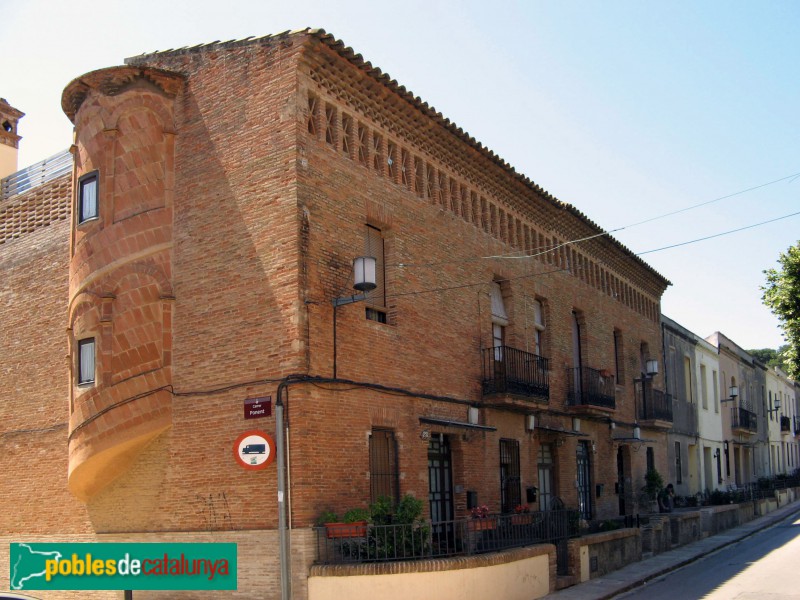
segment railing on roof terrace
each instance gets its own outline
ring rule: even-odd
[[[63,175],[72,169],[73,159],[70,151],[66,150],[27,167],[0,180],[0,198],[6,200],[16,195]]]

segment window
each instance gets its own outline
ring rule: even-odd
[[[384,240],[380,229],[367,224],[366,229],[366,247],[365,252],[366,256],[372,256],[376,258],[376,288],[367,293],[366,305],[366,315],[367,319],[383,323],[387,323],[386,307],[385,284],[385,271]]]
[[[719,403],[719,396],[718,375],[717,371],[712,371],[712,377],[713,391],[714,405],[715,413],[719,413],[720,404]]]
[[[325,109],[325,142],[334,146],[336,145],[336,122],[337,118],[336,113],[336,108],[330,104],[326,104]]]
[[[653,447],[647,447],[646,457],[647,471],[655,470],[655,466],[654,451]]]
[[[681,450],[681,446],[680,442],[675,442],[675,461],[676,481],[677,485],[682,483],[682,467]]]
[[[351,157],[352,150],[353,120],[351,116],[343,112],[342,114],[341,133],[342,140],[341,149],[343,153],[349,157]]]
[[[552,444],[546,443],[540,444],[538,457],[539,509],[543,511],[551,509],[551,501],[554,493],[553,488],[553,455]]]
[[[774,416],[773,405],[772,391],[770,389],[768,397],[770,399],[768,400],[769,406],[769,417],[770,421],[774,421],[773,414]]]
[[[492,348],[501,348],[506,345],[505,341],[505,328],[509,322],[507,313],[505,308],[501,286],[499,282],[492,282],[490,292],[493,343]],[[498,353],[496,350],[496,359],[500,359],[502,355],[502,349]]]
[[[513,512],[515,508],[521,504],[520,480],[519,444],[518,440],[500,439],[500,471],[501,493],[501,512],[506,513]]]
[[[95,342],[94,338],[89,338],[78,341],[78,385],[89,384],[95,383]]]
[[[692,393],[691,378],[691,362],[689,357],[684,356],[683,362],[684,370],[683,368],[684,376],[684,388],[685,400],[690,403],[694,401]]]
[[[372,429],[369,441],[369,457],[371,502],[375,502],[381,497],[388,497],[396,503],[399,501],[399,474],[397,452],[397,446],[393,431],[386,429]]]
[[[624,361],[623,338],[621,331],[616,328],[613,333],[614,349],[615,369],[616,385],[622,385],[624,381]]]
[[[544,313],[542,304],[539,300],[534,300],[533,305],[534,329],[534,340],[535,354],[542,357],[544,353],[543,342],[543,336],[545,329]]]
[[[372,146],[372,162],[374,170],[381,175],[383,174],[384,166],[383,139],[379,133],[373,131]]]
[[[368,166],[368,147],[369,133],[367,129],[363,124],[359,123],[358,128],[357,154],[359,162],[364,166]]]
[[[706,365],[700,365],[700,380],[702,404],[702,408],[708,410],[708,401],[707,378]]]
[[[317,123],[318,101],[317,97],[309,93],[308,100],[308,112],[307,127],[309,134],[316,137],[317,133]]]
[[[79,224],[98,217],[98,175],[96,171],[82,177],[79,181]]]

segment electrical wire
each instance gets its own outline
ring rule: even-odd
[[[592,235],[562,242],[558,244],[535,248],[534,254],[521,254],[517,252],[505,254],[474,257],[427,263],[398,263],[394,266],[403,268],[412,267],[431,267],[449,264],[458,264],[490,259],[521,259],[534,258],[556,250],[562,247],[605,236],[624,230],[630,229],[638,226],[702,207],[788,180],[792,183],[795,179],[800,178],[800,172],[747,188],[722,196],[629,224],[600,232]],[[774,220],[779,220],[793,215],[787,215]],[[769,223],[773,221],[767,221],[761,224]],[[658,250],[647,251],[652,253]],[[731,233],[739,230],[732,230]],[[635,253],[637,256],[642,253]]]
[[[800,215],[800,211],[772,219],[719,233],[691,240],[654,249],[636,253],[637,256],[648,254],[682,246],[719,237],[746,230],[795,216]]]

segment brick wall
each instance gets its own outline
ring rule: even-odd
[[[588,442],[595,516],[616,516],[616,436],[630,436],[635,418],[632,379],[638,373],[642,342],[661,360],[657,306],[666,282],[615,242],[599,238],[542,253],[542,247],[598,233],[592,223],[527,180],[403,90],[318,35],[300,34],[138,57],[125,66],[89,74],[69,86],[63,103],[77,124],[77,174],[99,170],[101,209],[98,221],[76,226],[71,246],[65,220],[57,235],[28,234],[1,254],[15,277],[2,307],[20,330],[20,348],[36,347],[36,364],[53,367],[27,376],[9,414],[16,428],[61,427],[26,440],[35,447],[44,439],[58,448],[43,474],[62,521],[41,521],[27,511],[19,532],[138,536],[140,532],[193,534],[273,529],[277,522],[275,469],[247,472],[233,461],[233,440],[250,427],[275,434],[275,417],[244,422],[242,401],[249,396],[275,396],[279,380],[292,372],[315,376],[316,381],[292,384],[288,392],[290,501],[293,525],[304,530],[324,508],[342,511],[369,503],[369,433],[375,426],[393,429],[398,444],[400,492],[428,498],[428,437],[446,436],[451,446],[455,516],[466,515],[466,492],[472,490],[495,512],[500,508],[499,444],[502,439],[519,441],[520,490],[539,484],[536,464],[541,443],[551,443],[555,454],[555,492],[570,506],[576,506],[576,452],[579,442]],[[490,282],[500,281],[509,318],[505,344],[530,351],[533,337],[533,299],[543,303],[545,323],[541,353],[550,360],[550,402],[511,398],[499,407],[482,397],[480,350],[492,346]],[[580,436],[550,431],[571,428],[574,410],[566,405],[569,367],[573,366],[572,311],[582,325],[581,361],[594,369],[615,371],[614,329],[621,331],[625,379],[617,383],[615,410],[581,413]],[[336,344],[332,298],[351,293],[351,259],[365,253],[366,225],[379,229],[385,244],[385,304],[385,323],[367,319],[364,302],[336,308]],[[69,384],[76,360],[64,357],[84,334],[99,339],[98,381],[90,389]],[[647,445],[656,447],[656,467],[665,472],[664,433],[642,430],[647,442],[626,445],[631,489],[642,485]],[[66,493],[66,437],[71,434],[70,468],[91,463],[101,485],[80,487],[85,505]],[[420,423],[420,417],[466,422],[469,405],[479,405],[482,430]],[[314,555],[307,539],[293,557],[298,590]],[[43,307],[33,322],[18,304],[27,288]],[[25,364],[22,359],[1,374],[9,385]],[[17,409],[36,404],[37,397],[45,398],[40,418]],[[334,370],[334,347],[337,376],[372,386],[325,382]],[[537,413],[538,429],[526,432],[524,414]],[[263,556],[271,578],[277,569],[277,553]],[[275,578],[253,583],[274,592]],[[17,497],[9,497],[10,513],[23,508]],[[39,349],[40,331],[53,332],[50,340]],[[528,254],[526,259],[480,257]],[[594,484],[605,486],[597,499]]]

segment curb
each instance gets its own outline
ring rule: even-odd
[[[780,509],[769,514],[757,518],[765,520],[739,536],[738,536],[697,554],[623,585],[614,590],[601,595],[592,597],[592,600],[609,600],[621,594],[628,592],[644,585],[653,580],[680,569],[698,560],[715,553],[722,549],[737,543],[778,524],[783,521],[800,513],[800,499],[795,502],[788,504],[780,515],[776,514]],[[589,581],[549,594],[543,598],[557,599],[560,591],[575,590]],[[746,527],[754,523],[757,519],[749,522],[736,527]],[[737,528],[732,528],[729,532]]]

